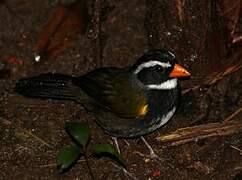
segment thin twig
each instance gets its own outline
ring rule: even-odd
[[[242,112],[242,107],[237,110],[224,120],[225,121],[229,121],[235,117]]]
[[[230,147],[240,152],[240,155],[242,155],[242,150],[232,145],[230,145]]]
[[[50,148],[52,148],[52,146],[42,139],[35,135],[31,132],[22,128],[20,128],[23,132],[32,137],[41,143]]]
[[[216,83],[224,78],[224,77],[229,75],[238,71],[242,68],[242,65],[241,64],[235,65],[228,68],[225,71],[217,73],[214,77],[214,78],[207,81],[206,81],[200,85],[197,85],[191,88],[186,89],[182,91],[182,94],[185,94],[192,90],[194,91],[205,85],[206,86],[210,86]]]
[[[136,154],[142,157],[145,157],[148,156],[138,151],[133,151],[132,154]]]
[[[237,171],[238,170],[242,170],[242,167],[235,167],[233,170]]]
[[[57,167],[57,163],[51,163],[49,164],[45,164],[39,166],[41,167]]]

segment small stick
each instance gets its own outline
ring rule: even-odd
[[[242,107],[240,108],[228,117],[224,120],[224,122],[229,121],[235,117],[242,112]]]
[[[47,167],[51,167],[49,168],[53,167],[57,167],[57,163],[53,163],[49,164],[44,164],[39,166],[44,168]]]
[[[45,141],[32,133],[30,131],[20,128],[23,132],[32,137],[41,143],[50,148],[52,148],[50,144],[49,144]]]
[[[228,68],[224,71],[219,73],[217,73],[213,79],[209,79],[211,80],[205,82],[200,85],[197,85],[191,88],[186,89],[182,91],[182,94],[185,94],[192,90],[194,91],[200,88],[201,86],[206,85],[210,86],[216,83],[221,80],[226,76],[238,71],[242,68],[242,65],[238,64],[239,65],[235,65]]]
[[[240,152],[240,156],[242,154],[242,150],[232,145],[230,145],[230,147]]]
[[[113,140],[116,148],[119,154],[121,154],[121,153],[118,142],[117,137],[112,137]]]

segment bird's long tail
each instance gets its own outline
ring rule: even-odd
[[[80,88],[72,84],[73,77],[66,75],[49,73],[47,74],[42,74],[38,76],[29,78],[20,79],[17,83],[15,87],[15,91],[22,95],[27,96],[25,97],[46,98],[61,99],[78,100],[78,98],[80,98],[82,92]]]

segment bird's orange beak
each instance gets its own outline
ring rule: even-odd
[[[180,65],[179,64],[175,64],[173,71],[169,74],[169,77],[187,77],[192,75],[184,68]]]

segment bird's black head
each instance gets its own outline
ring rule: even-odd
[[[170,75],[174,69],[176,63],[175,60],[175,55],[172,53],[168,51],[158,50],[154,50],[156,51],[150,51],[140,57],[134,65],[132,69],[134,73],[134,74],[139,82],[149,89],[169,89],[173,88],[177,86],[177,80],[175,77],[171,77]]]

